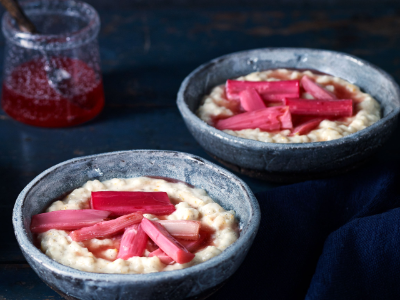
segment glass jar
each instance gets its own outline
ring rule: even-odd
[[[22,32],[9,14],[5,13],[2,20],[2,30],[6,40],[2,95],[2,108],[10,116],[16,120],[30,125],[46,127],[63,127],[76,125],[89,120],[99,114],[104,105],[104,96],[100,65],[99,49],[97,39],[100,26],[100,21],[97,13],[94,8],[87,4],[79,1],[42,0],[25,2],[22,6],[26,14],[35,25],[39,34],[33,34]],[[54,81],[54,74],[61,77],[60,81]]]

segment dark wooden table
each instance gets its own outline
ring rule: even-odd
[[[359,5],[345,4],[343,0],[339,6],[315,7],[308,5],[290,5],[290,1],[284,6],[251,5],[230,5],[141,7],[137,8],[125,2],[125,8],[118,10],[105,6],[102,0],[98,8],[102,22],[102,27],[99,38],[106,99],[106,106],[100,116],[84,125],[66,129],[46,129],[27,126],[10,119],[4,112],[0,110],[0,196],[0,299],[62,299],[59,295],[49,289],[29,267],[22,255],[15,239],[11,222],[12,209],[16,198],[25,185],[41,172],[55,164],[74,157],[119,150],[136,149],[165,149],[189,152],[213,161],[190,135],[181,118],[175,103],[179,86],[184,77],[199,65],[215,57],[232,52],[261,47],[304,47],[328,49],[346,52],[363,58],[387,71],[399,82],[400,76],[400,4],[391,3],[383,5],[370,3]],[[400,160],[399,129],[394,136],[373,159],[379,162]],[[275,185],[241,176],[255,192],[265,190]],[[230,282],[210,299],[223,299],[223,290],[244,288],[233,284],[238,281],[237,272]],[[0,58],[4,50],[4,39],[0,38]]]

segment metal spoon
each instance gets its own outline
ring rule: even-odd
[[[68,71],[62,68],[57,67],[54,60],[50,59],[48,55],[44,49],[39,49],[44,59],[45,63],[44,69],[47,77],[48,83],[57,93],[66,98],[69,98],[70,93],[71,83],[71,76]],[[18,0],[0,0],[0,2],[6,9],[15,20],[17,23],[21,31],[28,33],[35,34],[39,33],[34,25],[24,12],[17,1]]]

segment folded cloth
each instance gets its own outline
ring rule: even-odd
[[[272,189],[255,195],[260,205],[262,216],[260,228],[254,243],[242,265],[221,291],[216,293],[211,299],[364,299],[400,299],[400,166],[377,166],[373,168],[367,168],[336,178],[310,181]]]

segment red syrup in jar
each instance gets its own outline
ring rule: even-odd
[[[56,57],[52,59],[57,68],[63,69],[71,75],[65,95],[61,95],[49,85],[47,76],[44,68],[45,64],[43,59],[35,59],[22,64],[14,69],[10,76],[6,77],[3,83],[2,100],[2,108],[7,114],[16,120],[31,125],[45,127],[64,127],[76,125],[82,123],[91,119],[100,113],[104,105],[104,98],[103,85],[101,79],[98,79],[94,70],[81,60],[64,57]]]

